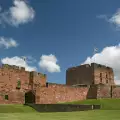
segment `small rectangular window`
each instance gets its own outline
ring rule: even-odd
[[[100,77],[102,77],[102,73],[100,73]]]
[[[108,80],[106,80],[106,83],[108,83]]]
[[[108,78],[107,72],[106,74],[106,78]]]
[[[17,87],[15,88],[20,89],[21,87],[21,81],[19,79],[17,82]]]
[[[48,87],[48,83],[46,83],[46,87]]]
[[[102,78],[100,78],[100,83],[102,83]]]
[[[8,100],[8,95],[5,95],[5,100]]]

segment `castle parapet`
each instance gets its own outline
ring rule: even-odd
[[[20,70],[25,71],[25,68],[23,67],[21,67],[14,65],[2,64],[2,66],[1,68],[5,69],[4,68],[16,70]]]

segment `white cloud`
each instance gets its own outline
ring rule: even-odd
[[[115,80],[115,84],[118,85],[120,85],[120,80]]]
[[[83,64],[87,64],[87,63],[91,64],[89,63],[95,62],[99,64],[101,64],[112,67],[114,71],[115,79],[116,84],[120,83],[120,43],[119,45],[106,47],[99,53],[97,53],[91,57],[88,57]]]
[[[100,19],[106,19],[104,20],[108,21],[108,19],[107,15],[102,14],[102,15],[95,16]]]
[[[109,19],[109,22],[115,24],[117,26],[115,27],[120,27],[120,9],[118,9],[116,13]]]
[[[60,66],[57,64],[56,64],[58,60],[57,59],[54,55],[50,54],[51,55],[42,55],[40,59],[39,65],[42,69],[52,73],[56,72],[60,72]]]
[[[15,56],[15,57],[10,58],[8,57],[1,59],[1,62],[4,64],[15,65],[21,67],[25,67],[26,71],[36,71],[37,69],[37,68],[33,66],[29,66],[26,60],[25,62],[22,58],[22,57]]]
[[[4,48],[8,49],[12,47],[17,47],[18,45],[18,44],[14,39],[10,38],[0,37],[0,47],[6,47]]]
[[[116,13],[114,13],[114,14],[110,16],[109,14],[109,16],[107,15],[102,14],[104,15],[98,15],[97,18],[102,19],[103,19],[108,22],[114,25],[115,25],[115,26],[117,29],[118,31],[120,27],[120,9],[117,9]]]
[[[29,4],[27,0],[14,0],[13,2],[13,6],[10,7],[9,10],[4,12],[0,13],[0,19],[1,23],[4,23],[2,24],[6,23],[17,27],[18,26],[21,24],[24,24],[29,22],[33,20],[35,16],[35,12],[31,6]]]

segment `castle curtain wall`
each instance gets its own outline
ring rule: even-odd
[[[36,89],[36,104],[44,104],[57,103],[62,102],[75,101],[87,99],[86,98],[88,90],[88,87],[75,87],[63,85],[53,84],[49,84],[48,87],[43,87]]]

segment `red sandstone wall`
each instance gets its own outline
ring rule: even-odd
[[[49,88],[45,87],[39,88],[36,90],[36,103],[39,104],[45,104],[49,103],[48,104],[52,103],[63,102],[74,101],[86,99],[87,94],[88,90],[88,88],[86,87],[72,87],[63,85],[51,84],[47,87]]]
[[[112,98],[120,98],[120,86],[119,86],[115,85],[117,86],[112,86]]]
[[[92,63],[91,66],[94,72],[93,75],[94,73],[94,84],[98,84],[101,83],[107,85],[114,85],[114,78],[113,69],[109,67],[106,67],[106,66],[94,63]]]
[[[111,98],[111,86],[107,85],[97,85],[97,98]]]
[[[97,88],[98,90],[97,85],[90,85],[87,95],[87,99],[96,99],[97,97]]]
[[[40,73],[34,72],[33,73],[33,89],[35,89],[39,87],[43,87],[44,86],[45,88],[46,84],[46,75]]]
[[[97,84],[102,83],[103,84],[110,85],[114,85],[114,78],[113,71],[110,71],[112,70],[104,67],[97,67],[94,72],[94,78],[95,76],[94,80],[95,78],[94,83]],[[101,77],[100,75],[101,73]]]
[[[5,68],[4,69],[0,69],[0,92],[2,90],[9,91],[13,89],[16,89],[18,80],[22,81],[21,82],[21,89],[28,89],[29,87],[29,72],[15,69],[11,69]]]
[[[29,72],[22,70],[16,69],[12,67],[2,67],[4,68],[0,68],[0,103],[24,103],[24,93],[29,90],[32,88],[29,85]],[[21,82],[21,88],[20,90],[16,89],[18,80],[22,81]],[[5,100],[5,95],[8,95],[8,100]]]
[[[114,85],[113,86],[109,85],[95,85],[94,87],[97,88],[97,94],[96,92],[97,96],[98,100],[100,98],[120,98],[120,86]],[[91,92],[89,91],[91,91],[89,88],[88,95],[89,95],[88,98],[91,98],[89,97],[90,95],[92,99],[93,98],[95,94],[94,95],[95,91],[95,88],[93,93],[93,91]],[[93,87],[93,85],[91,86]]]
[[[40,73],[38,74],[37,72],[33,72],[33,76],[31,80],[30,77],[30,72],[24,70],[26,69],[22,68],[19,69],[19,67],[15,66],[4,65],[4,66],[0,68],[0,103],[19,103],[23,104],[25,101],[25,93],[31,90],[32,90],[32,88],[36,89],[36,87],[38,87],[45,86],[46,84],[46,76],[44,76],[44,75]],[[21,83],[21,85],[20,89],[17,89],[18,83],[19,80]],[[5,100],[5,95],[8,95],[8,100]]]

